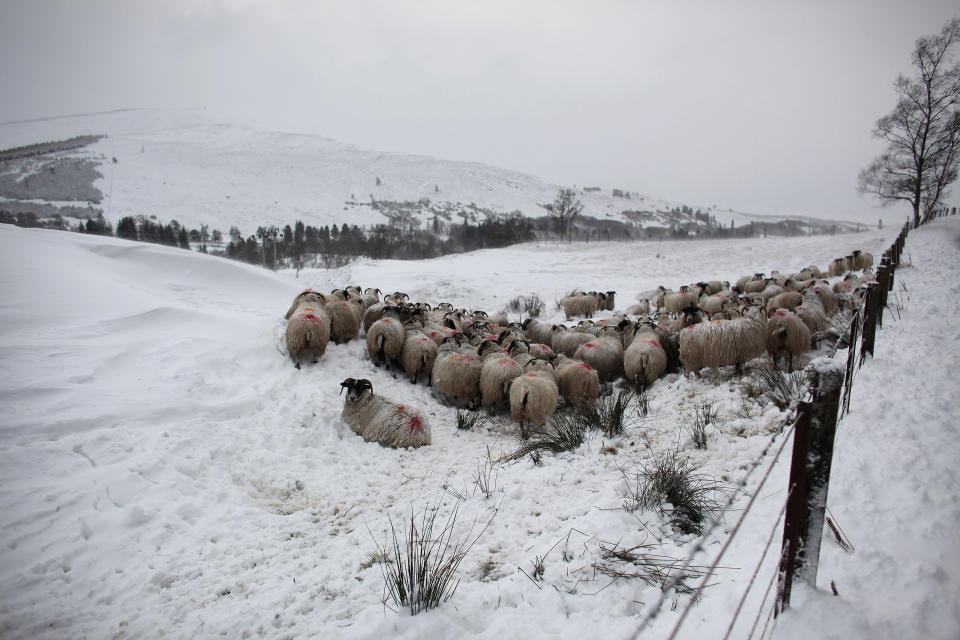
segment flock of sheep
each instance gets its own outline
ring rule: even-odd
[[[554,324],[532,317],[520,323],[508,321],[507,315],[455,309],[449,304],[410,303],[408,295],[399,292],[382,297],[380,290],[349,287],[325,294],[308,289],[297,296],[287,313],[286,345],[297,369],[304,358],[317,362],[330,342],[343,343],[365,334],[368,356],[375,364],[404,372],[412,384],[424,380],[442,402],[461,408],[509,411],[525,438],[531,429],[542,426],[560,405],[596,400],[602,383],[621,379],[643,388],[670,371],[698,372],[701,368],[734,365],[740,372],[745,363],[766,353],[779,365],[784,359],[791,369],[796,358],[815,346],[830,326],[829,318],[842,309],[857,307],[867,283],[873,280],[871,254],[858,251],[833,261],[825,274],[813,265],[791,275],[756,273],[733,283],[717,281],[695,283],[672,291],[661,287],[637,296],[637,302],[619,313],[614,309],[615,292],[577,292],[559,301],[568,320],[584,315],[576,325]],[[348,392],[341,417],[357,435],[389,447],[416,447],[431,443],[431,430],[422,413],[374,394],[370,380],[349,378],[340,384]],[[595,320],[592,315],[605,309],[612,316]]]

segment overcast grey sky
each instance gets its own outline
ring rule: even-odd
[[[898,73],[910,73],[910,52],[915,38],[936,32],[960,10],[955,0],[655,1],[523,1],[429,2],[249,0],[90,0],[86,1],[0,0],[0,122],[135,107],[203,107],[216,117],[271,129],[318,134],[370,148],[481,162],[534,174],[556,183],[625,188],[694,204],[867,220],[881,215],[873,203],[855,193],[856,172],[882,149],[869,135],[875,120],[894,107],[893,82]],[[907,218],[907,207],[884,212]]]

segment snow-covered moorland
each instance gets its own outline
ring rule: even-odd
[[[694,538],[678,534],[655,513],[623,510],[624,473],[678,447],[708,474],[730,484],[742,479],[788,415],[750,393],[748,382],[723,369],[694,379],[672,374],[649,391],[650,412],[619,439],[593,434],[574,452],[497,466],[490,498],[475,490],[477,466],[518,446],[512,423],[502,415],[471,431],[457,431],[454,410],[438,404],[428,389],[376,369],[365,359],[362,341],[330,346],[319,363],[296,371],[281,351],[285,311],[296,292],[354,284],[406,291],[414,299],[496,311],[517,295],[537,292],[548,304],[548,318],[561,319],[552,301],[574,288],[616,290],[620,309],[642,290],[777,269],[791,271],[860,249],[879,254],[896,236],[892,229],[829,237],[664,243],[531,244],[419,262],[359,261],[340,270],[277,274],[204,255],[114,239],[0,225],[3,303],[0,307],[0,509],[0,635],[11,637],[422,637],[503,636],[630,637],[661,590],[631,580],[612,580],[595,570],[604,547],[651,544],[653,553],[685,558]],[[957,422],[948,367],[956,362],[956,334],[930,336],[950,326],[944,294],[957,267],[957,220],[948,218],[911,233],[906,248],[915,265],[897,272],[910,293],[901,317],[879,333],[877,360],[868,360],[854,389],[853,414],[842,424],[834,473],[847,484],[831,488],[831,506],[867,561],[848,564],[825,542],[821,581],[838,572],[839,600],[812,594],[800,605],[849,621],[850,632],[895,637],[905,628],[930,637],[955,637],[957,584],[956,479],[949,462]],[[458,530],[493,519],[460,567],[458,592],[440,608],[415,616],[385,608],[376,551],[394,522],[433,503],[446,515],[457,501],[461,494]],[[774,476],[684,629],[682,637],[714,637],[726,624],[782,504],[786,464]],[[417,450],[390,450],[360,440],[340,420],[339,382],[347,377],[370,378],[379,394],[423,408],[433,426],[433,445]],[[896,476],[870,466],[873,461],[899,471],[901,462],[875,434],[895,436],[905,423],[888,424],[891,411],[926,424],[909,436],[916,449],[908,477],[890,492],[874,485]],[[941,410],[918,413],[910,388],[897,348],[917,349],[916,359],[932,369],[925,387]],[[719,411],[706,451],[693,449],[687,429],[696,406],[706,400]],[[924,558],[914,568],[882,545],[896,536],[900,543],[923,534]],[[740,499],[693,563],[707,565],[739,515]],[[894,531],[874,536],[890,501],[909,507]],[[663,637],[678,619],[669,602],[648,633]],[[802,609],[787,619],[798,636],[811,614]],[[894,596],[901,607],[888,609],[874,599]],[[926,478],[937,478],[937,488],[918,495]],[[542,580],[530,578],[535,560],[542,559]],[[847,443],[855,458],[844,465],[844,439]],[[937,625],[920,622],[934,610]]]

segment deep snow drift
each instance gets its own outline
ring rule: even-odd
[[[746,381],[723,369],[693,380],[675,374],[657,382],[650,391],[651,413],[613,442],[593,433],[577,451],[498,467],[490,499],[473,490],[478,464],[518,446],[512,423],[500,415],[473,431],[457,431],[454,411],[437,403],[428,390],[375,368],[365,359],[362,341],[330,346],[319,364],[296,371],[281,352],[284,312],[298,291],[355,284],[409,292],[411,299],[496,311],[515,295],[537,292],[547,301],[550,319],[561,319],[552,301],[573,288],[616,290],[621,309],[640,291],[712,278],[731,279],[760,270],[791,271],[863,248],[877,254],[893,240],[893,229],[833,237],[665,243],[530,244],[421,262],[359,261],[340,270],[277,274],[200,254],[113,239],[0,225],[3,303],[0,307],[0,509],[0,635],[11,637],[403,637],[630,636],[661,591],[632,581],[612,581],[593,570],[602,546],[655,544],[659,554],[685,558],[693,538],[677,534],[655,514],[622,510],[623,475],[651,457],[679,448],[708,473],[729,482],[740,481],[788,416],[748,393]],[[935,628],[920,625],[927,609],[943,610],[957,586],[956,564],[934,562],[957,542],[956,482],[951,467],[957,408],[943,404],[956,389],[946,369],[956,362],[956,330],[949,334],[948,293],[956,266],[957,220],[944,220],[912,233],[906,247],[916,266],[897,273],[910,292],[902,317],[878,334],[878,358],[867,362],[854,388],[853,413],[840,428],[856,457],[837,459],[830,506],[859,549],[849,560],[825,542],[821,578],[831,579],[830,564],[840,567],[840,599],[813,594],[804,605],[850,622],[853,635],[906,629],[940,638],[957,620],[942,614]],[[463,494],[459,524],[492,522],[461,566],[459,591],[446,605],[414,617],[385,608],[374,540],[383,543],[389,522],[433,503],[449,514],[456,493]],[[731,552],[683,630],[683,637],[711,637],[726,624],[781,506],[787,479],[785,464],[768,484]],[[433,425],[433,445],[419,450],[388,450],[357,438],[340,420],[339,382],[347,377],[370,377],[378,393],[425,409]],[[879,430],[903,437],[906,418],[931,421],[912,443],[915,459],[930,450],[927,465],[890,487],[895,452],[907,448],[875,437]],[[693,450],[686,427],[696,404],[711,399],[721,414],[706,451]],[[922,411],[907,382],[921,370],[919,364],[904,366],[901,348],[931,369],[924,385],[937,401]],[[707,565],[738,517],[741,499],[694,563]],[[863,594],[881,576],[897,594],[898,610]],[[922,559],[915,568],[869,538],[879,532]],[[678,619],[669,604],[647,633],[662,638]],[[862,622],[884,613],[900,620],[898,627]],[[543,581],[527,578],[537,557],[544,558]],[[802,629],[808,611],[799,605],[789,628]],[[895,511],[901,514],[888,532],[880,525]],[[917,483],[936,478],[924,495]]]

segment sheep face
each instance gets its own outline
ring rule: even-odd
[[[373,395],[372,383],[367,379],[358,380],[351,378],[346,378],[341,384],[341,394],[346,387],[348,394],[347,399],[351,404],[355,404],[361,401],[366,394]]]

